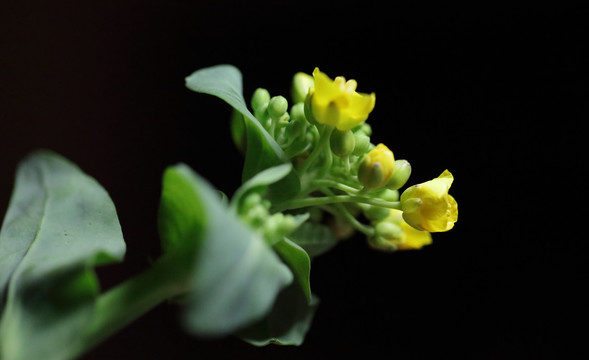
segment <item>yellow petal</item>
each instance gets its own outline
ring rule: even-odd
[[[397,247],[399,250],[403,250],[420,249],[424,246],[432,244],[432,238],[430,233],[426,231],[421,231],[414,228],[402,221],[401,227],[405,235],[405,241]]]

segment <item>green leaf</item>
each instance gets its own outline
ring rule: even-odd
[[[323,253],[328,251],[336,245],[337,245],[338,239],[331,230],[323,225],[311,222],[306,222],[297,228],[289,237],[289,239],[303,248],[308,253],[310,257],[315,257]]]
[[[161,233],[165,235],[169,230],[173,233],[183,234],[187,237],[178,241],[187,243],[186,249],[192,247],[192,291],[185,299],[184,320],[188,329],[198,335],[217,336],[229,334],[262,318],[271,310],[277,295],[282,288],[292,282],[293,276],[289,269],[266,243],[262,238],[255,234],[227,207],[222,204],[215,190],[205,181],[185,165],[178,165],[167,169],[164,179],[163,193],[171,195],[162,197],[162,206],[167,209],[182,208],[184,203],[205,210],[201,212],[190,212],[161,211],[159,215],[169,219],[160,219]],[[171,229],[166,228],[166,224],[175,224]],[[172,191],[167,187],[180,187]]]
[[[2,316],[0,322],[0,359],[68,359],[78,354],[83,346],[86,324],[92,315],[94,302],[100,288],[92,267],[122,260],[125,252],[125,245],[114,205],[105,190],[93,179],[62,157],[50,152],[36,152],[21,162],[17,171],[15,187],[0,233],[0,298],[4,299]]]
[[[311,302],[310,273],[311,261],[309,256],[305,251],[305,250],[295,243],[286,238],[273,245],[273,247],[280,255],[289,266],[297,282],[300,286],[308,302]]]
[[[205,204],[202,204],[200,196],[194,190],[194,183],[191,178],[173,168],[169,168],[164,172],[163,181],[163,185],[158,217],[158,226],[161,243],[164,252],[179,251],[192,251],[202,241],[207,216]]]
[[[273,184],[287,176],[292,170],[292,163],[286,163],[276,166],[272,167],[262,171],[251,178],[244,183],[235,193],[232,198],[232,204],[236,206],[244,195],[249,191],[256,188],[264,188],[272,184]]]
[[[313,296],[310,303],[297,284],[292,284],[280,293],[272,310],[267,317],[253,325],[239,332],[238,335],[244,340],[256,346],[264,346],[269,344],[286,345],[293,345],[297,346],[302,344],[307,333],[311,326],[313,318],[319,302],[318,298]]]
[[[246,136],[244,118],[242,114],[235,110],[232,113],[230,125],[231,129],[231,133],[234,143],[240,152],[245,153],[246,143]]]
[[[246,152],[242,180],[246,181],[261,171],[271,167],[285,163],[290,163],[289,159],[273,138],[248,109],[242,94],[242,77],[240,71],[232,65],[219,65],[202,69],[195,72],[186,78],[186,86],[193,91],[209,94],[221,98],[243,115],[245,134]],[[290,198],[298,193],[300,189],[300,182],[296,174],[293,170],[288,176],[270,188],[268,196],[273,200],[280,201]],[[243,131],[240,124],[234,124],[237,128],[238,133]]]

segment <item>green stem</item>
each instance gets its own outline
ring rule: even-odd
[[[331,204],[351,202],[368,204],[371,205],[400,210],[401,208],[400,202],[392,202],[379,199],[350,195],[334,195],[336,196],[316,197],[310,197],[288,201],[284,203],[280,204],[273,208],[273,211],[283,211],[312,206],[324,205]]]
[[[299,176],[302,177],[308,170],[311,165],[316,161],[320,154],[326,151],[331,151],[328,149],[330,136],[334,128],[330,126],[324,125],[320,130],[320,135],[319,142],[313,150],[309,156],[303,163],[298,170]]]
[[[335,206],[340,215],[344,217],[355,229],[361,232],[370,237],[374,235],[374,230],[370,227],[363,224],[354,217],[342,203],[336,203]],[[328,189],[322,189],[323,192],[331,196],[335,195]]]
[[[96,302],[94,315],[87,327],[88,333],[83,351],[88,350],[123,328],[164,301],[180,295],[185,294],[189,291],[187,267],[180,266],[185,263],[170,257],[164,257],[155,263],[152,267],[101,295]]]
[[[336,181],[328,179],[319,179],[311,181],[311,187],[303,192],[307,194],[324,187],[328,187],[346,192],[357,196],[361,189],[358,189],[354,187],[346,185]]]

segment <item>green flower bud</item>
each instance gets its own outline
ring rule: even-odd
[[[240,212],[244,214],[246,214],[249,210],[258,205],[262,202],[262,197],[259,193],[255,192],[253,192],[245,196],[241,202]]]
[[[345,157],[350,155],[354,151],[355,145],[355,136],[351,130],[342,131],[335,129],[332,133],[330,139],[330,144],[332,152],[336,155],[340,157]]]
[[[391,190],[386,188],[379,191],[375,194],[375,197],[377,197],[382,200],[394,202],[399,200],[399,192],[396,190]]]
[[[411,167],[410,163],[405,160],[401,159],[395,161],[395,165],[393,175],[389,181],[386,186],[388,189],[395,190],[400,189],[408,180],[410,176],[411,172]]]
[[[302,103],[298,103],[294,105],[293,105],[291,109],[290,114],[292,121],[297,121],[302,123],[306,125],[307,121],[305,115],[304,104]]]
[[[313,89],[311,88],[304,101],[304,110],[305,116],[308,122],[316,126],[319,125],[314,116],[312,110],[312,99],[314,94],[313,93]]]
[[[287,112],[288,106],[288,101],[282,96],[276,96],[271,98],[268,107],[268,113],[272,119],[277,120],[281,118]]]
[[[252,97],[251,102],[252,110],[257,111],[263,106],[267,105],[270,100],[270,96],[269,91],[263,88],[259,88],[257,89],[256,89]]]
[[[355,140],[355,147],[353,153],[353,155],[360,156],[364,155],[366,153],[370,150],[371,146],[370,140],[369,136],[368,136],[361,132],[356,132],[355,134],[354,132]]]
[[[312,76],[302,72],[299,72],[294,75],[292,85],[292,98],[294,103],[304,102],[307,95],[310,87],[314,86],[314,80]]]
[[[290,121],[286,127],[285,130],[285,136],[290,139],[293,139],[299,137],[304,131],[305,125],[299,121]]]
[[[375,231],[374,236],[368,239],[368,244],[373,248],[384,251],[396,251],[400,245],[404,242],[404,233],[399,225],[391,222],[383,221],[376,224],[374,228]]]
[[[299,225],[293,216],[289,215],[285,215],[282,213],[277,213],[269,217],[268,217],[262,226],[261,233],[264,238],[271,244],[281,240],[285,237],[290,235],[297,227]]]
[[[367,219],[371,221],[376,222],[383,220],[389,216],[390,214],[390,210],[391,209],[382,207],[376,206],[369,206],[364,210],[364,214]]]
[[[372,135],[372,130],[371,126],[367,123],[363,123],[353,129],[355,133],[358,133],[363,134],[369,137]]]
[[[298,103],[292,107],[290,112],[291,116],[290,121],[287,125],[285,129],[285,136],[291,141],[300,136],[304,133],[308,123],[305,117],[304,112],[304,103]]]
[[[376,224],[374,228],[375,232],[375,237],[380,237],[384,238],[388,240],[401,239],[403,235],[403,231],[399,225],[392,222],[386,221],[381,221]],[[389,212],[390,214],[390,209]]]

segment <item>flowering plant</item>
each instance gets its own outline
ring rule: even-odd
[[[158,218],[162,255],[149,269],[103,293],[93,267],[123,260],[125,245],[115,208],[106,191],[97,182],[63,157],[47,151],[34,152],[19,165],[12,198],[0,234],[0,359],[66,359],[75,358],[165,300],[175,301],[182,309],[182,321],[188,331],[198,336],[215,337],[233,334],[257,346],[270,344],[301,345],[317,308],[318,300],[310,289],[310,269],[312,259],[323,254],[356,231],[364,234],[370,247],[382,251],[418,249],[432,242],[431,232],[450,231],[457,219],[457,202],[448,193],[453,177],[447,169],[436,179],[407,188],[399,197],[399,191],[410,178],[411,167],[408,161],[396,158],[385,144],[371,144],[371,127],[365,122],[375,105],[375,94],[356,93],[357,81],[337,77],[333,80],[316,68],[312,75],[298,73],[293,77],[292,106],[284,96],[272,96],[263,87],[255,90],[248,108],[242,94],[241,72],[230,64],[198,70],[185,80],[189,89],[219,97],[235,109],[231,122],[232,138],[244,157],[241,187],[229,199],[184,163],[165,169]]]

